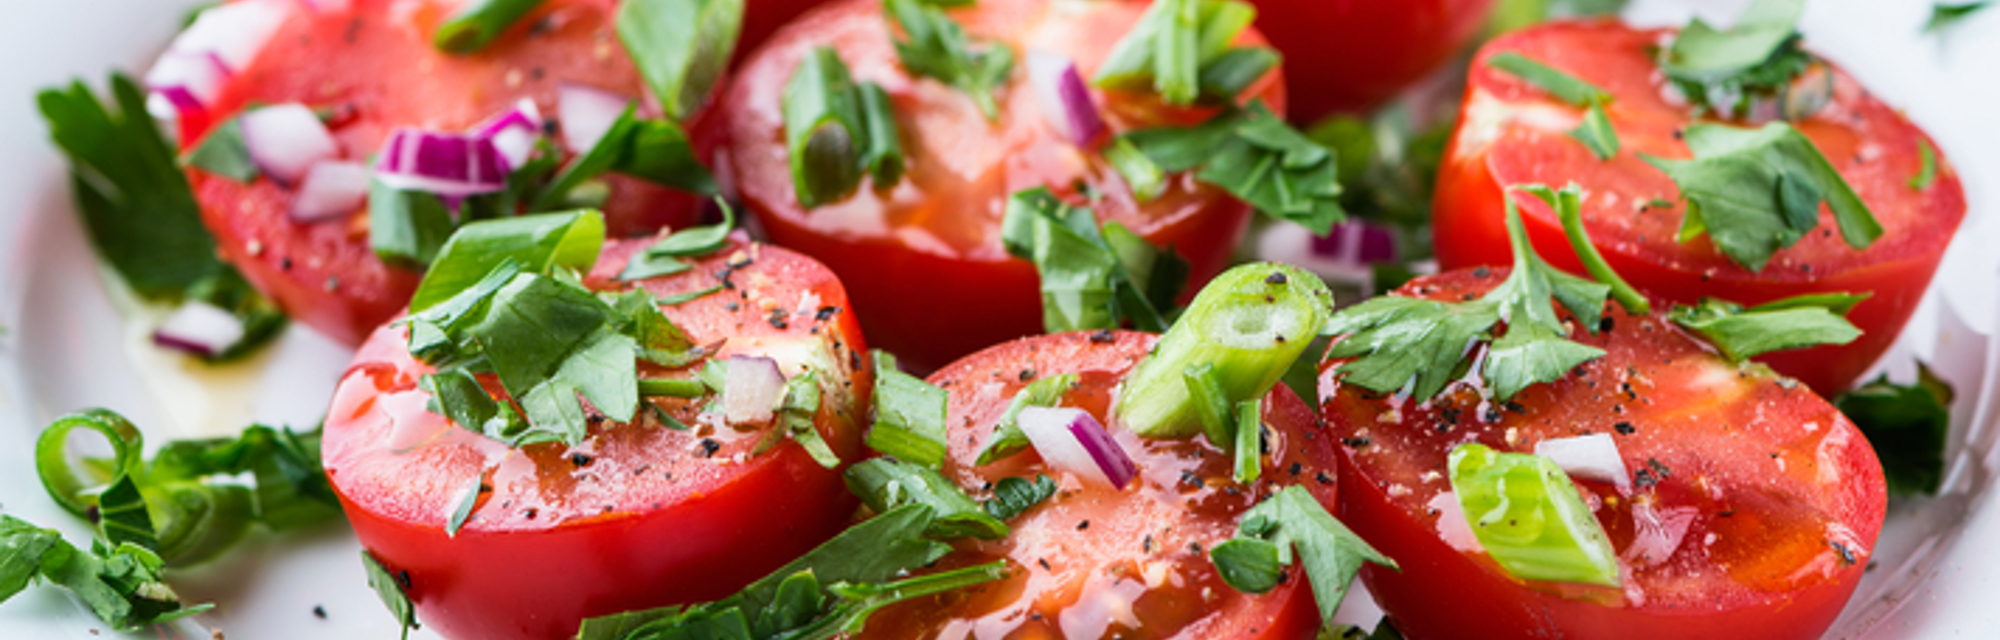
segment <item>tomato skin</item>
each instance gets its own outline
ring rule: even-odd
[[[339,386],[326,427],[323,457],[331,483],[363,545],[393,572],[407,572],[420,621],[450,638],[553,639],[572,637],[583,617],[725,597],[843,530],[857,504],[836,471],[822,467],[790,439],[761,454],[750,455],[761,432],[737,433],[731,428],[704,427],[686,402],[660,402],[675,418],[706,431],[677,431],[653,425],[593,426],[590,438],[575,448],[550,443],[515,450],[457,427],[424,408],[429,396],[414,386],[428,368],[408,356],[403,330],[391,325],[370,337]],[[775,247],[739,243],[697,263],[695,271],[642,284],[664,296],[714,285],[728,262],[750,261],[729,276],[737,287],[664,310],[700,343],[726,339],[719,355],[769,353],[795,375],[794,362],[810,362],[829,379],[816,425],[835,451],[851,461],[860,455],[860,425],[873,383],[859,329],[831,272],[809,259]],[[610,245],[588,283],[599,288],[648,242],[630,241]],[[444,531],[448,515],[475,476],[489,488],[455,538]],[[787,309],[809,293],[824,306],[793,318],[783,330],[772,325],[764,301],[784,300],[777,308]],[[719,445],[702,455],[709,437]]]
[[[615,0],[551,0],[482,52],[459,58],[432,49],[430,35],[450,14],[452,3],[355,0],[349,14],[319,14],[302,8],[294,11],[256,60],[224,86],[212,109],[183,123],[187,150],[195,147],[213,124],[227,121],[250,105],[296,102],[340,113],[328,124],[347,161],[366,162],[395,128],[407,126],[444,130],[461,130],[512,107],[521,98],[532,98],[546,119],[557,116],[556,86],[568,81],[633,95],[641,94],[641,79],[619,46],[612,30]],[[294,188],[262,177],[247,185],[191,167],[186,172],[223,257],[293,317],[344,344],[358,345],[375,327],[392,318],[411,296],[421,274],[382,264],[369,247],[366,211],[341,220],[305,224],[290,219]],[[603,208],[613,236],[644,234],[664,226],[685,226],[697,220],[703,202],[698,197],[616,174],[606,178],[612,193]]]
[[[1331,362],[1321,365],[1322,413],[1342,440],[1340,519],[1402,567],[1400,572],[1369,566],[1360,574],[1390,618],[1412,640],[1476,637],[1644,640],[1686,638],[1810,640],[1830,626],[1862,578],[1885,515],[1886,497],[1881,468],[1868,442],[1846,418],[1810,391],[1769,374],[1730,365],[1659,317],[1637,317],[1613,309],[1609,330],[1595,337],[1577,331],[1571,338],[1610,352],[1558,381],[1528,388],[1505,407],[1484,403],[1479,391],[1459,382],[1427,405],[1412,405],[1340,383]],[[1445,460],[1452,446],[1476,441],[1503,450],[1529,452],[1540,439],[1612,433],[1628,471],[1647,470],[1630,492],[1592,481],[1576,481],[1620,556],[1623,590],[1522,582],[1479,551],[1461,551],[1447,540],[1435,500],[1450,492]],[[1504,280],[1505,268],[1482,275],[1463,270],[1413,281],[1400,294],[1446,301],[1483,293]],[[1677,540],[1670,531],[1681,518],[1687,523]],[[1653,516],[1642,528],[1640,504]],[[1644,549],[1666,550],[1656,559]]]
[[[1009,522],[1013,533],[1004,541],[963,541],[937,565],[943,569],[1007,560],[1011,573],[1001,581],[890,607],[872,617],[859,639],[936,637],[1025,638],[1097,637],[1247,640],[1305,639],[1315,637],[1320,620],[1307,579],[1293,566],[1279,586],[1262,596],[1243,595],[1221,582],[1204,550],[1233,536],[1242,512],[1277,489],[1274,482],[1303,485],[1330,510],[1336,497],[1333,440],[1324,436],[1312,409],[1282,385],[1266,397],[1263,419],[1272,434],[1264,479],[1247,489],[1229,480],[1231,457],[1197,440],[1142,440],[1105,420],[1107,426],[1140,467],[1139,477],[1123,491],[1081,483],[1071,474],[1049,470],[1031,449],[980,468],[972,465],[1014,394],[1036,378],[1078,372],[1080,384],[1060,402],[1104,418],[1116,386],[1158,338],[1136,332],[1071,332],[1006,342],[954,362],[928,378],[949,393],[950,452],[941,472],[982,499],[981,487],[1007,477],[1031,478],[1045,472],[1062,485],[1056,496]]]
[[[934,80],[908,76],[895,56],[879,1],[849,0],[817,8],[783,29],[739,69],[738,79],[718,103],[717,173],[740,194],[746,209],[769,239],[824,260],[848,282],[865,327],[878,347],[894,352],[916,370],[930,370],[987,345],[1042,332],[1038,279],[1031,263],[1006,255],[998,236],[1006,199],[1015,191],[1042,186],[1081,200],[1078,183],[1104,198],[1093,207],[1101,221],[1118,221],[1157,246],[1172,246],[1192,263],[1192,290],[1221,269],[1247,223],[1250,209],[1217,190],[1176,175],[1164,196],[1145,204],[1136,203],[1119,175],[1099,157],[1060,138],[1045,120],[1019,60],[1011,84],[999,94],[1000,118],[990,123],[961,92]],[[880,83],[895,105],[909,169],[900,184],[879,193],[865,182],[852,198],[808,211],[798,207],[784,140],[780,96],[799,59],[821,44],[837,48],[857,80]],[[949,12],[975,41],[1012,43],[1020,56],[1032,48],[1070,54],[1087,79],[1148,5],[1143,2],[1052,2],[1048,0],[996,0]],[[1169,107],[1148,96],[1091,91],[1112,133],[1146,127],[1200,122],[1213,110]],[[1276,70],[1245,91],[1283,114],[1284,94]],[[1259,43],[1262,38],[1247,29],[1242,42]]]
[[[735,63],[740,63],[781,28],[803,13],[826,2],[826,0],[747,0],[737,47],[734,56]]]
[[[1295,122],[1310,123],[1335,112],[1361,112],[1377,107],[1448,60],[1483,27],[1494,0],[1401,0],[1392,2],[1305,0],[1249,0],[1259,10],[1256,25],[1287,60],[1311,62],[1287,66],[1287,88],[1291,101],[1291,116]]]
[[[1873,291],[1874,296],[1856,306],[1848,318],[1865,333],[1852,344],[1775,353],[1758,359],[1828,395],[1847,388],[1889,348],[1921,298],[1967,208],[1960,177],[1940,152],[1935,184],[1919,192],[1907,184],[1919,171],[1919,145],[1932,143],[1920,129],[1834,68],[1834,99],[1826,108],[1795,125],[1822,150],[1883,224],[1886,233],[1865,251],[1849,248],[1834,230],[1831,214],[1822,212],[1822,224],[1793,247],[1779,250],[1764,271],[1753,273],[1724,257],[1705,236],[1683,245],[1672,240],[1684,212],[1672,180],[1634,155],[1635,151],[1673,158],[1688,158],[1687,148],[1673,136],[1690,121],[1685,107],[1664,99],[1648,48],[1667,38],[1668,30],[1635,30],[1612,22],[1563,22],[1527,29],[1492,41],[1476,58],[1459,127],[1439,174],[1433,211],[1437,253],[1442,269],[1509,264],[1502,184],[1540,183],[1558,186],[1574,181],[1583,186],[1585,227],[1609,264],[1637,288],[1678,304],[1715,296],[1750,305],[1809,293]],[[1512,108],[1549,122],[1577,112],[1516,79],[1485,66],[1485,60],[1499,51],[1516,51],[1582,77],[1617,96],[1608,111],[1625,147],[1620,155],[1604,163],[1561,133],[1519,123],[1499,124]],[[1527,233],[1541,255],[1555,266],[1578,274],[1583,271],[1551,209],[1531,198],[1521,206]],[[1671,207],[1640,206],[1654,197],[1676,203]]]

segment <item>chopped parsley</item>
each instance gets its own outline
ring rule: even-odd
[[[1194,171],[1196,179],[1223,189],[1271,217],[1294,221],[1323,236],[1346,217],[1339,200],[1341,193],[1335,154],[1272,114],[1261,102],[1253,102],[1246,108],[1227,111],[1198,126],[1155,128],[1126,134],[1113,143],[1128,142],[1153,166],[1128,158],[1113,165],[1135,186],[1153,181],[1155,173]]]
[[[1830,344],[1837,345],[1850,343],[1861,335],[1861,331],[1843,317],[1857,304],[1870,295],[1819,294],[1794,297],[1747,308],[1729,301],[1709,298],[1694,306],[1676,306],[1670,315],[1675,323],[1700,335],[1730,359],[1737,362],[1769,352]]]
[[[1899,496],[1932,495],[1939,490],[1944,476],[1945,456],[1951,419],[1950,406],[1954,397],[1954,390],[1925,366],[1920,364],[1916,383],[1905,385],[1892,383],[1884,376],[1834,398],[1833,404],[1863,432],[1881,460],[1889,492]]]
[[[363,550],[361,555],[368,584],[376,593],[380,600],[396,619],[401,631],[402,640],[407,640],[409,632],[421,627],[415,616],[415,607],[408,593],[408,572],[394,573],[381,564],[369,551]]]
[[[1612,101],[1612,96],[1600,88],[1572,75],[1512,51],[1504,51],[1491,56],[1487,61],[1488,65],[1521,79],[1564,102],[1577,107],[1606,104]]]
[[[1003,478],[994,485],[992,498],[984,502],[983,506],[989,515],[1002,521],[1010,520],[1054,496],[1059,487],[1055,480],[1044,474],[1037,474],[1032,481],[1017,477]]]
[[[894,47],[903,67],[914,75],[933,78],[956,88],[968,95],[989,120],[997,119],[999,114],[993,91],[1006,84],[1015,60],[1012,50],[1003,43],[992,43],[979,50],[973,49],[961,26],[937,7],[922,0],[883,0],[891,20],[907,38],[895,40]]]
[[[1680,32],[1670,45],[1661,50],[1660,68],[1696,109],[1736,118],[1747,116],[1753,101],[1781,96],[1796,77],[1819,62],[1803,48],[1795,26],[1805,4],[1804,0],[1756,0],[1729,30],[1719,30],[1696,18]],[[1808,114],[1790,114],[1799,118]]]
[[[198,168],[209,173],[226,177],[239,183],[248,184],[261,174],[251,155],[243,136],[240,118],[231,118],[212,129],[197,147],[186,155],[182,160],[186,165]]]
[[[1936,151],[1928,140],[1920,138],[1918,142],[1920,164],[1918,173],[1910,179],[1908,183],[1911,189],[1918,191],[1928,190],[1935,182],[1937,175],[1937,164]]]
[[[1210,549],[1210,558],[1225,582],[1239,591],[1256,594],[1266,592],[1280,583],[1283,569],[1297,562],[1310,584],[1322,620],[1330,624],[1353,579],[1365,562],[1396,569],[1397,565],[1343,525],[1304,487],[1292,486],[1279,491],[1243,514],[1237,536]]]
[[[1821,202],[1830,208],[1844,241],[1856,249],[1866,249],[1884,232],[1870,210],[1809,138],[1788,124],[1774,121],[1754,130],[1716,124],[1697,124],[1687,127],[1683,136],[1694,157],[1686,161],[1641,154],[1642,158],[1673,178],[1688,206],[1678,237],[1683,243],[1706,233],[1724,255],[1751,271],[1761,271],[1777,250],[1791,246],[1819,225]]]
[[[1578,127],[1569,132],[1570,137],[1583,144],[1600,160],[1608,160],[1617,155],[1621,147],[1621,143],[1616,131],[1609,119],[1603,105],[1593,104],[1586,109],[1585,114]]]
[[[692,266],[680,258],[711,254],[728,244],[728,237],[735,225],[735,212],[725,201],[718,199],[717,203],[723,214],[723,221],[713,225],[694,227],[674,232],[634,255],[616,278],[622,281],[632,281],[680,273],[690,270]]]
[[[1123,91],[1153,90],[1168,104],[1189,105],[1202,98],[1226,102],[1278,63],[1278,55],[1268,49],[1231,47],[1237,35],[1256,18],[1256,9],[1247,3],[1234,0],[1162,0],[1150,6],[1131,30],[1117,42],[1091,81],[1098,86]]]
[[[863,176],[869,177],[877,190],[891,189],[901,178],[905,166],[896,119],[886,92],[876,83],[855,83],[836,49],[823,45],[802,58],[784,87],[781,102],[790,167],[797,201],[805,210],[842,200],[857,189]]]
[[[1005,539],[1011,531],[1001,519],[989,513],[986,507],[971,498],[956,484],[931,467],[891,458],[873,458],[853,465],[842,474],[849,490],[874,512],[883,513],[904,505],[919,504],[930,508],[936,516],[926,534],[935,540],[946,541],[967,537],[994,540]]]
[[[213,605],[184,606],[177,595],[162,579],[163,561],[153,552],[140,544],[95,542],[87,551],[66,541],[58,531],[40,528],[12,516],[0,516],[0,602],[10,598],[38,579],[69,590],[85,603],[100,620],[123,632],[135,632],[144,627],[172,621],[209,610]]]
[[[1128,321],[1142,331],[1161,331],[1166,328],[1168,315],[1189,273],[1189,265],[1171,250],[1160,251],[1116,221],[1099,225],[1090,209],[1067,204],[1044,187],[1017,192],[1009,199],[1002,225],[1002,242],[1010,254],[1032,261],[1039,272],[1046,332],[1118,328]]]

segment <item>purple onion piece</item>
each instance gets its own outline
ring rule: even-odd
[[[1028,70],[1041,110],[1052,127],[1077,146],[1087,146],[1099,139],[1105,130],[1105,126],[1088,88],[1079,72],[1073,59],[1065,55],[1032,49],[1028,54]]]
[[[1381,262],[1394,262],[1398,255],[1394,233],[1386,228],[1359,221],[1350,221],[1333,227],[1329,234],[1313,238],[1311,245],[1313,255],[1347,265],[1363,265]]]
[[[1080,409],[1066,408],[1026,407],[1019,415],[1017,422],[1045,462],[1053,468],[1074,473],[1088,480],[1100,481],[1121,490],[1136,477],[1138,472],[1136,465],[1108,431],[1090,414]]]
[[[505,188],[510,167],[491,139],[470,134],[405,128],[393,132],[378,157],[375,169],[377,178],[390,188],[423,191],[446,197],[460,197],[500,191]]]
[[[204,358],[212,358],[222,353],[242,339],[246,331],[241,321],[228,311],[200,301],[188,301],[176,310],[153,334],[153,341],[156,345],[189,353]]]

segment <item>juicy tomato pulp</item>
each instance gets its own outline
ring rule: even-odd
[[[1119,222],[1157,246],[1172,247],[1192,263],[1196,286],[1221,269],[1246,224],[1249,210],[1222,192],[1176,175],[1162,196],[1140,205],[1117,173],[1093,150],[1075,146],[1049,125],[1026,77],[1025,56],[1031,51],[1056,52],[1073,57],[1082,76],[1088,79],[1146,8],[1146,3],[1030,0],[992,0],[949,12],[975,42],[1012,46],[1018,56],[1011,82],[998,93],[1000,117],[990,122],[964,93],[933,79],[914,77],[904,70],[892,48],[889,23],[878,0],[848,0],[811,12],[779,33],[740,69],[739,79],[721,99],[717,169],[736,189],[771,239],[824,260],[849,284],[864,324],[877,346],[898,353],[910,366],[927,371],[987,345],[1042,331],[1037,272],[1029,262],[1008,256],[1000,241],[1000,225],[1008,197],[1018,190],[1045,186],[1065,196],[1095,195],[1098,219]],[[801,58],[820,45],[836,47],[858,81],[879,82],[893,102],[909,167],[902,181],[884,192],[864,183],[852,198],[810,210],[800,209],[789,167],[780,95]],[[1201,121],[1214,111],[1168,108],[1152,96],[1091,90],[1112,132]],[[1282,113],[1282,88],[1275,70],[1248,90]]]
[[[1609,352],[1553,383],[1532,386],[1504,405],[1486,400],[1480,390],[1459,382],[1425,405],[1342,384],[1329,361],[1321,370],[1322,411],[1342,440],[1341,520],[1402,566],[1401,572],[1365,567],[1361,575],[1388,615],[1410,639],[1485,638],[1547,638],[1639,640],[1678,638],[1815,639],[1831,624],[1861,579],[1884,518],[1886,497],[1881,468],[1868,441],[1845,417],[1809,390],[1754,366],[1732,366],[1658,316],[1632,316],[1613,308],[1596,336],[1575,328],[1571,338]],[[1474,441],[1502,451],[1532,452],[1540,440],[1610,433],[1633,480],[1629,489],[1582,479],[1575,482],[1617,551],[1624,589],[1528,582],[1513,577],[1479,549],[1451,491],[1446,460],[1453,447]],[[1454,272],[1411,282],[1398,294],[1445,301],[1484,293],[1505,279],[1504,270]]]
[[[513,449],[464,429],[425,409],[431,397],[416,386],[428,367],[410,358],[401,327],[383,327],[364,345],[337,390],[326,426],[322,460],[360,541],[388,568],[406,579],[422,623],[456,639],[569,639],[583,617],[723,598],[842,530],[856,505],[836,471],[824,468],[791,439],[753,455],[763,433],[716,426],[691,401],[655,399],[657,405],[693,430],[667,429],[646,417],[637,424],[600,424],[578,447],[546,444]],[[698,344],[722,343],[719,355],[758,354],[774,357],[788,376],[817,370],[824,395],[816,425],[835,451],[850,459],[859,454],[859,426],[872,384],[857,324],[834,274],[806,257],[770,246],[738,242],[681,275],[646,281],[640,285],[662,297],[726,283],[733,287],[665,310]],[[600,289],[646,243],[631,241],[611,245],[587,284]],[[451,513],[476,481],[482,494],[455,538],[444,531]]]
[[[1309,123],[1336,111],[1357,112],[1375,107],[1438,67],[1468,42],[1482,27],[1494,0],[1402,0],[1391,2],[1330,2],[1326,0],[1249,0],[1259,10],[1256,25],[1288,60],[1312,62],[1287,66],[1286,81],[1294,122]]]
[[[232,118],[245,107],[295,102],[331,113],[328,124],[345,160],[366,163],[397,127],[458,131],[511,108],[522,98],[531,98],[551,121],[558,112],[557,86],[566,82],[634,96],[641,95],[641,80],[613,31],[614,0],[550,0],[481,52],[463,57],[447,55],[432,47],[432,34],[455,8],[455,3],[429,1],[355,0],[349,12],[293,11],[255,61],[225,84],[207,124]],[[325,222],[304,223],[288,217],[297,189],[262,176],[249,185],[191,168],[187,172],[206,222],[225,258],[293,317],[343,343],[356,345],[407,303],[421,274],[384,265],[369,248],[367,212]],[[666,225],[683,226],[696,220],[701,204],[696,197],[623,176],[609,174],[610,197],[602,207],[613,235],[646,233]],[[195,127],[182,135],[192,149],[207,131]]]
[[[1037,377],[1079,373],[1079,385],[1059,402],[1105,419],[1117,385],[1157,340],[1150,333],[1106,332],[1057,334],[1005,343],[962,359],[933,374],[928,380],[949,392],[950,452],[942,472],[975,494],[1004,478],[1047,474],[1060,482],[1059,493],[1010,522],[1012,534],[1005,540],[964,542],[938,566],[952,568],[1005,560],[1012,572],[1003,580],[889,608],[871,618],[862,638],[1201,638],[1247,640],[1312,638],[1320,624],[1310,588],[1295,567],[1272,592],[1259,596],[1241,594],[1221,581],[1205,551],[1234,535],[1241,514],[1276,489],[1276,483],[1305,485],[1323,505],[1335,503],[1334,442],[1323,434],[1311,409],[1282,385],[1265,398],[1263,421],[1269,427],[1263,480],[1247,488],[1231,480],[1232,457],[1198,440],[1143,440],[1109,420],[1102,420],[1141,471],[1125,491],[1081,482],[1076,476],[1047,468],[1032,449],[980,468],[972,464],[1014,395]]]
[[[1920,146],[1930,144],[1924,133],[1897,111],[1873,97],[1848,75],[1829,66],[1834,92],[1826,107],[1794,124],[1815,143],[1882,223],[1884,234],[1869,249],[1857,251],[1843,242],[1828,211],[1818,226],[1794,246],[1777,252],[1762,272],[1751,272],[1720,253],[1706,236],[1684,244],[1674,239],[1686,211],[1674,182],[1635,154],[1684,159],[1691,155],[1677,134],[1692,121],[1689,107],[1669,95],[1652,52],[1672,35],[1664,30],[1636,30],[1611,22],[1549,24],[1517,32],[1489,43],[1475,61],[1457,131],[1439,175],[1434,212],[1437,254],[1444,269],[1511,263],[1504,221],[1503,186],[1516,184],[1581,185],[1584,226],[1611,266],[1639,289],[1675,302],[1690,303],[1708,295],[1750,305],[1813,292],[1873,292],[1848,317],[1865,334],[1853,343],[1774,354],[1759,359],[1827,394],[1845,389],[1890,346],[1919,301],[1967,207],[1957,172],[1939,155],[1935,183],[1919,191],[1909,183],[1920,171]],[[1616,96],[1606,110],[1623,145],[1619,155],[1603,162],[1565,133],[1580,122],[1581,111],[1506,73],[1486,66],[1487,58],[1509,50],[1573,74]],[[1532,242],[1552,264],[1579,274],[1582,270],[1552,210],[1530,197],[1523,202],[1523,219]]]

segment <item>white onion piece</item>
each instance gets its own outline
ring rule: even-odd
[[[633,101],[631,97],[587,86],[567,83],[558,86],[558,113],[566,148],[573,153],[584,154],[598,144]]]
[[[1621,561],[1639,568],[1655,566],[1669,560],[1681,545],[1697,514],[1696,508],[1685,506],[1659,510],[1652,500],[1635,500],[1630,503],[1634,530],[1632,541],[1620,557]]]
[[[1087,481],[1095,482],[1121,489],[1137,475],[1136,465],[1102,425],[1086,411],[1072,408],[1027,407],[1018,415],[1018,424],[1046,463],[1053,468],[1073,473]]]
[[[404,127],[392,133],[378,157],[375,167],[376,177],[391,188],[429,192],[450,199],[500,191],[505,188],[509,169],[491,139],[470,134],[429,131]]]
[[[1536,444],[1535,454],[1552,460],[1572,477],[1600,482],[1610,483],[1620,488],[1629,487],[1630,479],[1614,439],[1608,434],[1598,433],[1582,436],[1542,440]]]
[[[760,424],[769,422],[775,416],[775,409],[783,394],[786,380],[776,361],[770,357],[736,355],[729,359],[722,397],[725,421],[730,424]]]
[[[1030,50],[1027,57],[1029,77],[1043,115],[1055,130],[1075,145],[1084,146],[1093,142],[1104,132],[1104,123],[1073,59],[1066,55],[1040,50]]]
[[[538,109],[532,99],[523,98],[512,108],[474,126],[469,132],[475,135],[488,138],[507,165],[509,172],[521,166],[533,152],[542,130],[543,120]]]
[[[157,118],[170,119],[182,113],[202,108],[214,101],[223,84],[234,72],[212,51],[184,51],[171,49],[162,55],[145,77],[145,84],[151,91],[148,101],[148,111]]]
[[[241,321],[228,311],[201,301],[188,301],[180,306],[153,334],[153,342],[159,346],[178,350],[202,357],[213,357],[225,351],[243,338],[246,330]]]
[[[292,4],[289,0],[245,0],[224,4],[205,10],[170,45],[169,50],[191,52],[212,52],[231,72],[244,70],[277,32],[291,12]]]
[[[297,184],[313,164],[339,156],[339,148],[331,133],[312,110],[298,103],[288,103],[256,109],[245,113],[240,118],[243,139],[252,159],[264,174],[284,184]]]
[[[366,201],[370,184],[370,170],[360,163],[345,161],[323,161],[313,165],[306,174],[295,197],[290,215],[294,221],[310,223],[341,219],[360,209]]]

